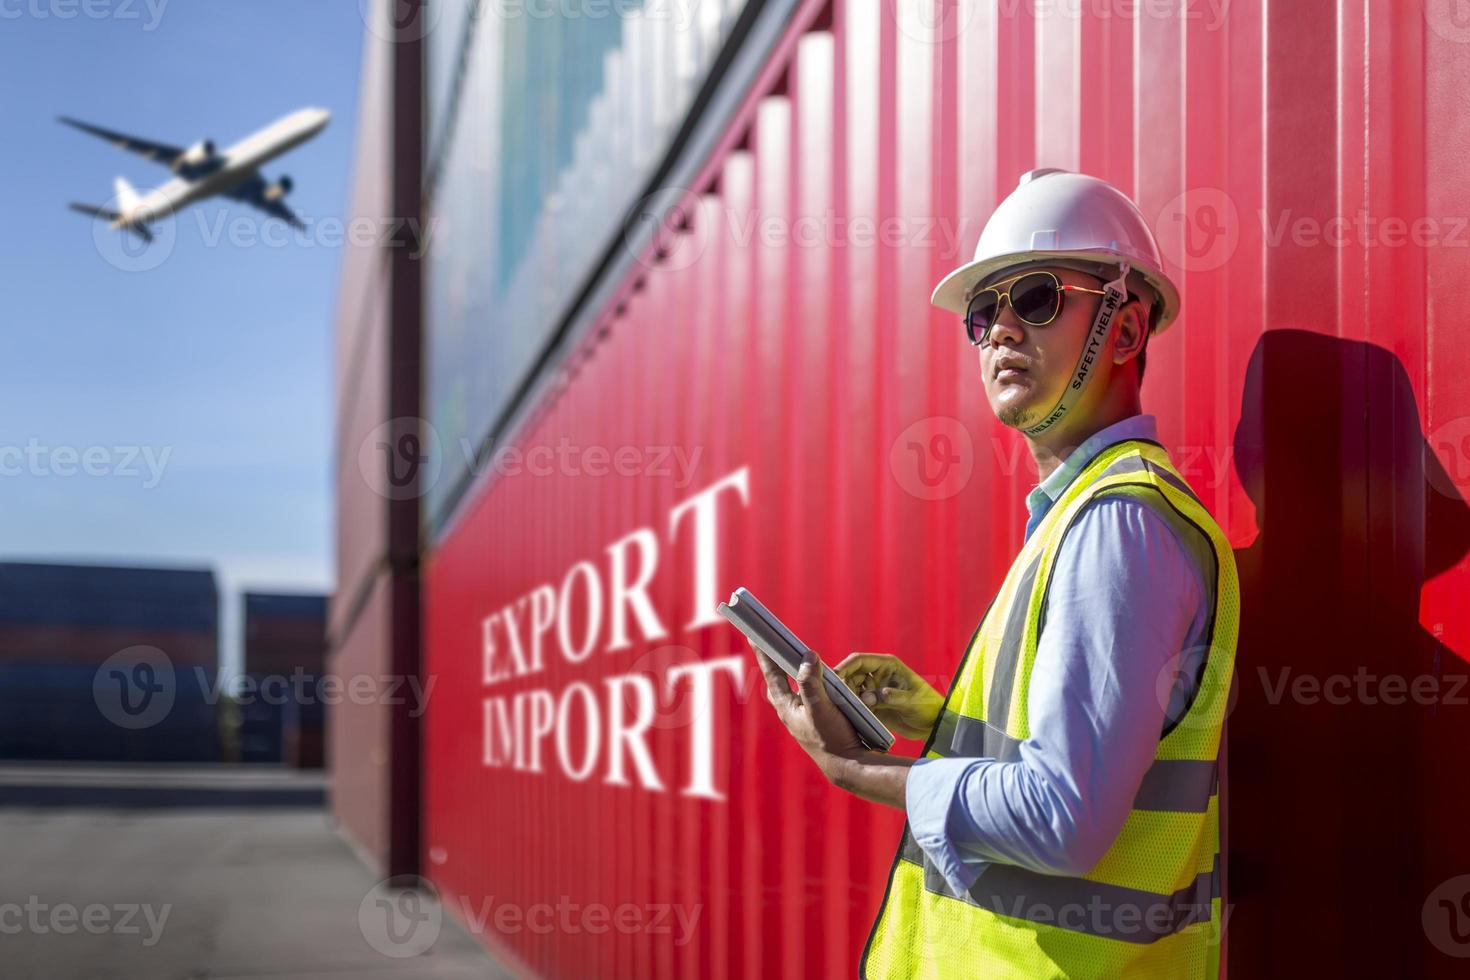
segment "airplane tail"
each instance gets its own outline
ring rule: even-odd
[[[119,210],[125,214],[134,210],[142,200],[138,193],[125,178],[118,176],[115,181],[115,187],[116,203]]]
[[[112,221],[120,220],[121,216],[118,212],[106,208],[80,203],[73,203],[69,205],[71,210],[96,218]]]
[[[79,203],[71,203],[69,209],[88,216],[108,221],[116,228],[137,234],[146,243],[152,243],[154,235],[142,224],[131,224],[125,225],[119,224],[123,219],[123,215],[117,211],[97,206]]]

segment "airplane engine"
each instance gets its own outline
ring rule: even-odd
[[[178,160],[178,167],[196,166],[209,163],[217,157],[217,148],[214,140],[203,140],[188,149]]]
[[[291,193],[294,187],[294,182],[290,176],[282,175],[275,184],[268,188],[265,194],[266,200],[274,202],[282,199]]]

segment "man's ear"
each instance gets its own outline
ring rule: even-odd
[[[1120,365],[1139,353],[1143,348],[1147,339],[1148,324],[1143,312],[1143,304],[1136,299],[1126,303],[1115,316],[1115,342],[1113,361],[1115,365]]]

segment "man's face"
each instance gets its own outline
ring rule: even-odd
[[[985,342],[979,346],[979,357],[988,404],[998,419],[1009,427],[1023,428],[1038,421],[1056,405],[1071,377],[1083,344],[1104,296],[1067,290],[1063,295],[1061,313],[1047,325],[1032,326],[1019,319],[1007,301],[1001,304],[1000,313]],[[1104,280],[1079,271],[1056,266],[1041,266],[1023,271],[1049,270],[1065,284],[1100,290]],[[1018,274],[1015,269],[988,276],[986,284],[1002,283]],[[1107,350],[1099,352],[1096,370],[1107,371]],[[1105,386],[1105,379],[1092,386],[1095,391]]]

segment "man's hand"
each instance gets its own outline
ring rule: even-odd
[[[781,721],[801,746],[812,758],[830,781],[837,782],[844,761],[868,754],[853,726],[831,702],[824,683],[821,663],[815,652],[809,652],[798,671],[796,678],[799,693],[792,693],[785,673],[768,657],[752,646],[766,680],[766,695]]]
[[[887,727],[905,737],[926,740],[936,723],[944,700],[941,694],[895,656],[875,653],[852,653],[833,669]]]

